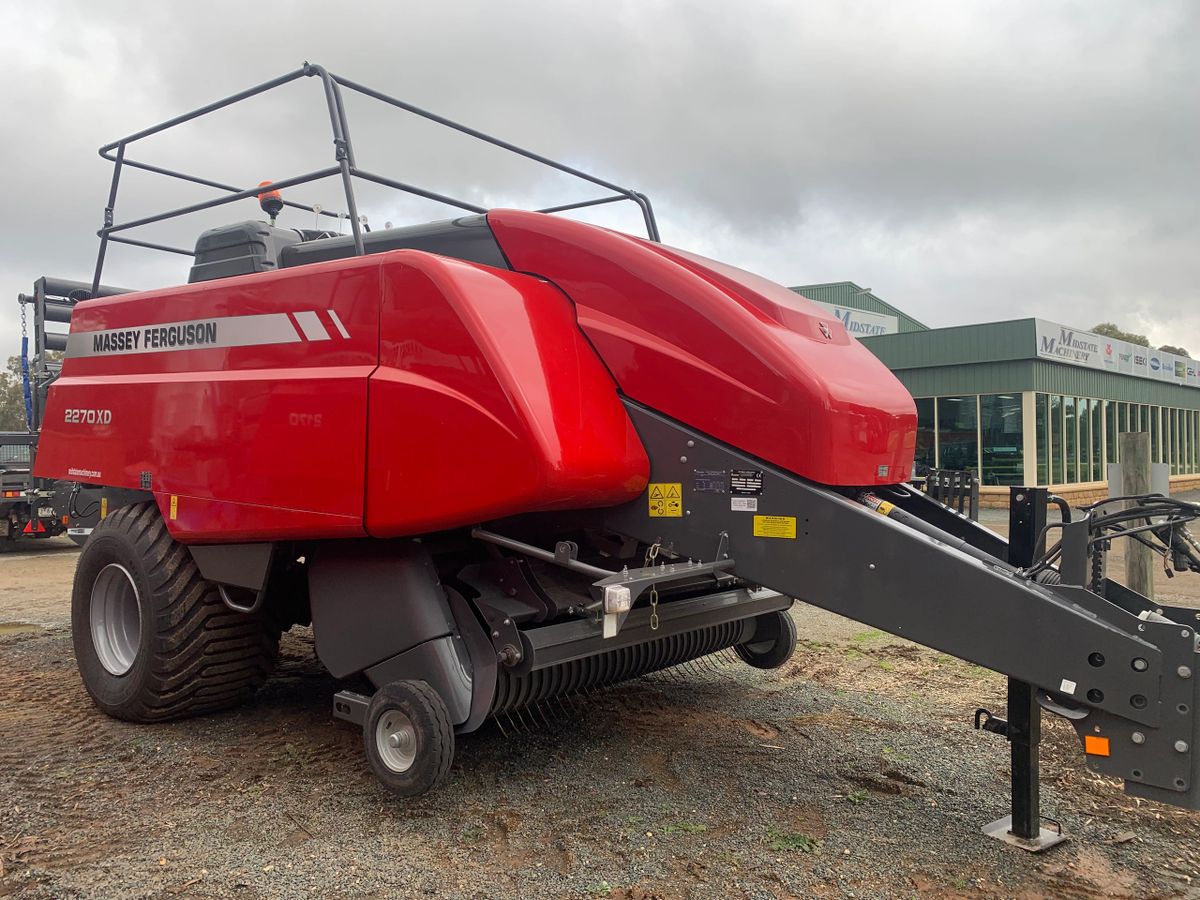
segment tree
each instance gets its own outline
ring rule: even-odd
[[[0,372],[0,431],[26,431],[26,420],[22,378],[19,357],[13,356],[8,359],[6,370]]]
[[[1116,324],[1109,322],[1104,322],[1092,327],[1091,331],[1100,335],[1128,342],[1134,344],[1146,347],[1150,347],[1150,342],[1146,336],[1138,334],[1123,331]]]
[[[1158,348],[1161,351],[1172,353],[1184,357],[1190,358],[1190,355],[1187,350],[1181,347],[1170,345],[1163,345]]]

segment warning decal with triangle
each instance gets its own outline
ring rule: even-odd
[[[683,517],[681,483],[649,483],[648,488],[648,504],[650,517]]]

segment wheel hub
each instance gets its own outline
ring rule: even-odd
[[[89,619],[93,645],[103,669],[115,676],[123,676],[132,668],[140,646],[141,629],[140,600],[137,588],[129,571],[119,564],[113,563],[103,568],[94,581],[90,597]]]
[[[416,762],[417,744],[415,729],[409,717],[399,710],[387,710],[378,720],[376,727],[376,743],[381,761],[393,772],[400,773],[407,771]]]

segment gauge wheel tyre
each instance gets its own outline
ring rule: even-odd
[[[757,619],[754,639],[746,643],[737,645],[734,649],[740,658],[748,664],[758,669],[772,669],[777,668],[789,660],[794,653],[797,639],[796,626],[789,612],[784,610],[762,616]]]
[[[426,681],[402,680],[385,684],[372,696],[364,728],[364,747],[371,768],[386,788],[402,797],[414,797],[425,793],[440,783],[450,770],[455,748],[454,732],[445,703],[440,696]]]
[[[203,579],[188,549],[171,538],[155,503],[140,503],[119,508],[98,523],[79,556],[72,595],[72,631],[77,664],[85,686],[98,708],[116,718],[138,722],[176,719],[228,708],[248,699],[268,677],[278,651],[279,631],[266,615],[235,613],[224,605],[213,584]]]

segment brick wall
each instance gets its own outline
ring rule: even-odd
[[[1108,482],[1088,482],[1075,484],[1052,485],[1050,489],[1051,493],[1063,497],[1073,506],[1086,505],[1104,499],[1108,496]],[[980,486],[980,507],[1008,509],[1009,500],[1009,487]],[[1170,477],[1170,491],[1172,495],[1188,491],[1200,490],[1200,475],[1178,475]]]

